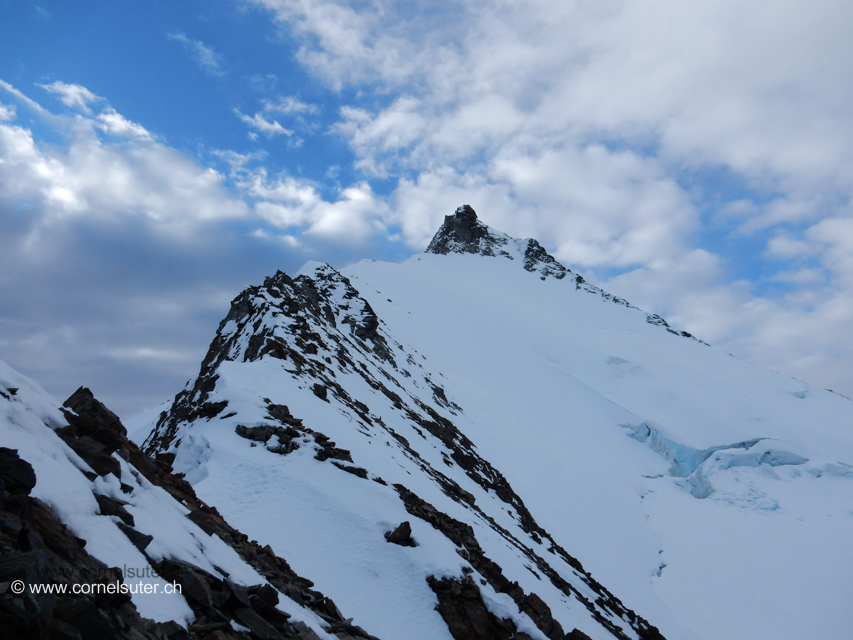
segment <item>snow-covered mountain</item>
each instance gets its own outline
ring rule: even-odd
[[[847,601],[853,592],[853,465],[853,403],[848,399],[741,362],[588,283],[547,254],[535,240],[517,240],[485,226],[467,205],[448,217],[425,252],[397,265],[366,260],[339,272],[325,264],[308,263],[294,278],[280,272],[239,294],[217,332],[199,373],[165,410],[144,445],[149,454],[174,454],[174,468],[236,528],[268,545],[365,628],[383,640],[460,638],[849,638],[853,620]]]

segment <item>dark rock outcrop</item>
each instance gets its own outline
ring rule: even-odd
[[[472,207],[466,204],[457,208],[454,214],[446,216],[442,225],[426,248],[425,253],[443,254],[454,253],[465,253],[489,255],[496,255],[495,250],[499,250],[500,243],[490,233],[488,227],[479,220],[476,213]]]
[[[28,495],[34,487],[36,483],[36,477],[31,465],[19,458],[17,450],[0,447],[0,479],[3,483],[3,489],[13,495]]]
[[[471,578],[467,576],[459,580],[447,578],[437,579],[433,576],[429,576],[427,582],[438,598],[437,610],[448,625],[451,634],[455,640],[531,640],[528,634],[518,631],[512,620],[499,618],[489,611],[485,605],[480,590]]]
[[[344,276],[326,264],[317,270],[313,277],[302,275],[293,278],[280,271],[265,280],[262,285],[249,287],[233,300],[229,312],[222,321],[201,365],[198,377],[186,388],[177,394],[170,410],[162,413],[154,431],[143,447],[151,453],[167,450],[176,437],[179,426],[201,418],[210,419],[219,415],[225,408],[223,401],[213,402],[210,397],[218,381],[217,366],[224,361],[250,362],[266,357],[276,358],[294,375],[310,375],[315,378],[312,389],[319,398],[325,399],[345,393],[335,381],[331,368],[332,358],[315,357],[319,351],[334,352],[338,361],[355,367],[363,352],[372,354],[392,367],[397,366],[386,338],[379,329],[380,323],[373,309]],[[318,324],[336,329],[330,337],[317,330]],[[353,340],[348,346],[342,342],[339,331]],[[293,337],[292,342],[283,338],[283,334]]]
[[[29,490],[16,490],[8,493],[0,514],[0,638],[49,638],[95,640],[103,638],[164,640],[188,637],[185,631],[174,623],[160,624],[141,618],[130,602],[130,595],[118,592],[108,593],[105,588],[123,582],[121,569],[110,568],[86,552],[81,541],[73,536],[48,505],[40,500],[28,496]],[[71,586],[83,581],[104,586],[104,594],[71,594]],[[18,476],[35,478],[32,466],[15,455],[12,461]],[[53,593],[35,593],[28,587],[41,584],[65,585],[66,594],[58,590]],[[22,581],[26,588],[20,593],[16,581]]]
[[[415,547],[418,545],[412,537],[412,531],[410,521],[405,521],[393,530],[389,531],[384,534],[386,540],[390,543],[396,544],[402,546]]]

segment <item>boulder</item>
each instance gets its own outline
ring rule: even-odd
[[[412,537],[412,529],[409,521],[404,521],[395,529],[384,534],[386,539],[388,542],[402,546],[415,547],[417,544]]]

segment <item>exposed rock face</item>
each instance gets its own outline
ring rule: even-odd
[[[369,303],[362,298],[347,279],[328,265],[322,265],[311,277],[303,275],[293,278],[280,271],[259,286],[249,287],[233,300],[228,314],[221,323],[193,384],[177,395],[170,411],[161,415],[154,435],[144,444],[149,451],[162,451],[168,448],[175,437],[179,425],[201,418],[209,419],[224,414],[228,401],[212,402],[207,400],[215,388],[218,375],[215,370],[224,361],[252,362],[268,356],[287,362],[296,374],[312,374],[315,378],[312,389],[317,398],[326,399],[329,394],[339,395],[344,392],[328,372],[330,363],[314,357],[320,350],[332,353],[335,360],[355,366],[354,361],[360,359],[362,349],[393,367],[397,366],[386,339],[379,330],[379,321]],[[352,340],[341,342],[336,333],[317,330],[326,326],[345,331]]]
[[[20,459],[16,450],[0,447],[0,488],[8,492],[13,495],[28,495],[36,483],[36,477],[31,465]]]
[[[479,220],[473,208],[468,205],[462,205],[451,215],[446,216],[444,222],[426,249],[427,253],[443,254],[454,253],[466,253],[488,255],[494,255],[501,252],[501,247],[504,243],[501,237],[491,234],[489,228]]]
[[[446,216],[444,222],[424,252],[433,254],[465,253],[489,256],[502,256],[510,259],[521,258],[524,268],[532,272],[538,271],[543,279],[550,277],[561,279],[571,272],[549,255],[535,239],[517,240],[505,234],[491,229],[479,220],[473,208],[468,205],[462,205],[451,215]],[[582,283],[583,279],[578,276],[578,282]]]

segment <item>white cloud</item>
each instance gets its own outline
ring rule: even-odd
[[[254,206],[255,214],[278,228],[301,227],[300,234],[305,237],[334,242],[343,245],[360,245],[376,235],[387,236],[387,230],[382,220],[390,218],[388,206],[376,196],[366,181],[341,190],[334,202],[326,201],[311,182],[283,175],[270,179],[265,169],[261,168],[245,175],[238,185],[250,197],[257,200]]]
[[[830,187],[849,196],[853,161],[853,121],[846,107],[853,97],[853,87],[846,81],[853,47],[843,26],[853,18],[853,6],[836,0],[739,3],[732,0],[707,0],[697,3],[631,0],[597,7],[578,2],[532,2],[519,5],[478,2],[430,4],[417,8],[390,1],[352,7],[340,1],[256,0],[305,39],[300,55],[305,63],[334,87],[375,82],[403,97],[374,112],[344,110],[344,127],[365,167],[387,171],[395,161],[417,170],[446,163],[459,164],[518,142],[535,151],[584,144],[600,139],[621,141],[653,150],[661,159],[688,167],[725,165],[756,186],[783,190],[775,209],[796,209]]]
[[[40,105],[25,95],[19,90],[10,84],[0,79],[0,88],[2,88],[16,97],[16,98],[41,115],[47,115],[46,110]]]
[[[213,170],[203,168],[179,153],[140,134],[119,114],[112,112],[106,120],[78,122],[70,132],[74,137],[69,149],[41,148],[28,130],[13,125],[0,125],[0,200],[11,203],[24,201],[41,213],[32,220],[30,247],[38,251],[37,238],[48,232],[51,226],[68,217],[118,221],[140,216],[162,232],[171,234],[188,232],[190,226],[199,222],[245,216],[248,210],[244,203],[229,196],[223,189],[224,177]],[[137,143],[131,147],[100,142],[91,130],[95,126],[113,127],[113,133],[135,134]]]
[[[61,102],[67,106],[78,109],[84,113],[90,114],[91,110],[87,104],[101,99],[86,88],[80,85],[74,84],[68,84],[58,81],[56,81],[48,85],[37,85],[52,93],[59,95]]]
[[[35,376],[60,397],[82,383],[99,390],[118,411],[134,412],[170,395],[190,374],[189,366],[204,355],[210,331],[236,290],[258,277],[245,267],[259,259],[251,240],[227,229],[227,224],[251,216],[251,207],[225,190],[225,177],[147,136],[98,136],[97,127],[113,127],[113,133],[139,133],[119,114],[109,111],[108,118],[55,116],[39,112],[38,132],[49,126],[66,145],[42,144],[30,129],[0,121],[0,239],[0,345],[4,358]],[[290,264],[279,255],[276,263]]]
[[[253,0],[302,41],[298,60],[336,91],[346,87],[379,100],[357,99],[342,108],[336,131],[347,139],[366,175],[398,179],[389,220],[400,225],[409,246],[422,249],[443,216],[464,202],[473,205],[491,224],[513,234],[537,236],[563,260],[607,277],[622,296],[672,316],[692,331],[760,363],[820,377],[820,368],[839,372],[853,360],[853,341],[839,319],[849,320],[847,301],[853,299],[851,203],[853,192],[853,86],[849,81],[853,48],[847,27],[853,20],[853,5],[839,0],[760,0],[746,4],[733,0],[623,0],[613,3],[546,0],[518,3],[475,1],[408,3],[386,0],[355,5],[341,0]],[[748,283],[734,278],[731,270],[740,257],[727,254],[726,234],[739,240],[769,238]],[[853,394],[853,377],[844,383]]]
[[[222,56],[211,47],[198,40],[191,39],[183,33],[179,32],[165,34],[168,39],[182,43],[186,49],[192,54],[198,64],[207,75],[214,76],[220,76],[225,74],[221,64]]]
[[[293,131],[285,128],[276,120],[270,121],[264,118],[262,114],[258,113],[253,116],[249,116],[241,113],[238,109],[234,109],[234,111],[242,121],[252,128],[268,137],[273,137],[279,135],[291,136]]]
[[[5,105],[0,102],[0,121],[10,121],[15,118],[16,114],[16,110],[14,106],[9,105]]]
[[[133,412],[165,399],[186,380],[207,349],[210,331],[223,316],[234,293],[280,268],[293,273],[308,256],[339,262],[366,256],[364,244],[389,235],[380,220],[388,216],[388,207],[362,182],[341,190],[328,202],[315,184],[285,176],[269,177],[261,166],[265,153],[212,152],[231,168],[221,173],[170,147],[111,108],[97,115],[56,116],[40,110],[38,126],[30,130],[11,122],[0,122],[0,342],[4,358],[37,378],[60,397],[69,394],[78,384],[87,384],[122,412]],[[63,144],[44,144],[37,135],[48,127]],[[24,105],[41,108],[11,86],[2,86]]]
[[[315,114],[319,112],[319,108],[317,105],[304,103],[289,95],[288,97],[280,98],[276,101],[264,101],[264,111],[270,113],[293,114],[301,114],[306,113]]]
[[[130,121],[113,109],[108,109],[98,115],[96,125],[104,131],[111,134],[131,138],[141,138],[150,139],[151,135],[145,128],[138,124]]]

